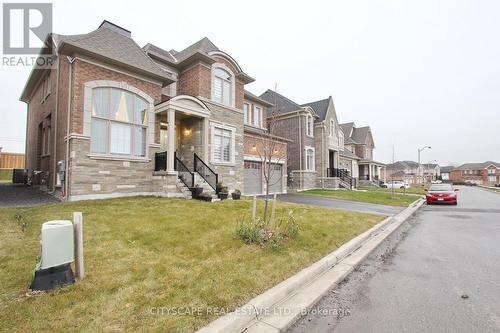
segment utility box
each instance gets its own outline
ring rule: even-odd
[[[45,290],[59,287],[65,284],[74,283],[74,276],[71,268],[70,263],[74,261],[74,229],[71,221],[63,220],[54,220],[42,224],[40,243],[40,259],[35,269],[35,276],[30,289],[37,290]]]
[[[54,220],[42,224],[41,237],[40,241],[41,243],[41,250],[39,266],[40,269],[45,269],[70,263],[74,261],[74,234],[72,222],[67,220]]]

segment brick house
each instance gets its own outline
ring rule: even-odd
[[[354,122],[339,124],[345,136],[344,143],[345,149],[360,159],[357,160],[358,170],[358,177],[360,184],[362,183],[367,184],[376,183],[382,180],[382,176],[384,173],[385,164],[377,161],[373,159],[373,151],[375,147],[374,141],[371,129],[369,126],[361,127],[356,127]]]
[[[387,181],[394,180],[400,180],[405,182],[409,184],[418,184],[430,182],[434,180],[438,179],[441,174],[441,169],[438,164],[430,163],[419,164],[414,161],[407,161],[397,161],[386,166],[386,173],[385,177]]]
[[[33,174],[34,182],[66,200],[74,200],[136,195],[155,195],[171,197],[190,197],[189,187],[200,185],[208,190],[215,189],[216,182],[221,181],[231,191],[244,188],[245,176],[244,171],[245,157],[253,155],[245,147],[245,140],[251,136],[244,124],[245,85],[254,81],[231,56],[217,48],[209,39],[205,38],[181,51],[165,50],[151,44],[142,48],[131,38],[131,32],[105,20],[98,29],[87,34],[69,36],[52,34],[46,42],[54,47],[55,62],[50,70],[33,68],[20,99],[28,104],[26,168]],[[269,138],[280,142],[283,150],[288,141],[278,138]],[[279,163],[282,174],[286,174],[286,163]],[[263,101],[256,101],[263,108],[269,106]],[[272,190],[283,191],[285,186],[276,187]],[[265,139],[266,132],[262,131],[261,136]],[[281,185],[286,177],[281,177]]]
[[[495,162],[491,161],[480,163],[467,163],[455,168],[449,172],[449,180],[455,183],[472,183],[480,185],[494,185],[500,183],[500,163]]]
[[[272,133],[290,140],[288,144],[288,186],[294,189],[329,188],[336,188],[341,187],[352,188],[355,184],[348,172],[340,173],[339,164],[340,153],[344,147],[344,140],[342,131],[339,125],[332,97],[317,101],[303,104],[299,104],[284,96],[271,90],[267,90],[259,97],[274,105],[268,108],[268,119],[276,123]]]

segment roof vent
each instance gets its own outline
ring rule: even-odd
[[[127,37],[131,37],[131,31],[130,31],[119,26],[106,20],[104,20],[99,27],[100,28],[102,27],[107,28],[116,32]]]

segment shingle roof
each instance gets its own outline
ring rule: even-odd
[[[351,122],[342,124],[338,125],[340,126],[343,132],[346,139],[345,141],[347,144],[347,138],[348,138],[352,141],[353,141],[350,137],[352,130],[354,126],[354,122]],[[352,142],[350,143],[355,143],[353,142]]]
[[[441,173],[446,173],[450,172],[456,168],[453,166],[443,166],[445,167],[441,167],[440,170]]]
[[[360,157],[359,157],[347,149],[344,149],[339,151],[339,155],[342,156],[347,157],[353,159],[360,159]]]
[[[302,106],[309,106],[313,108],[318,116],[320,121],[325,120],[325,119],[328,109],[330,102],[330,98],[332,97],[328,97],[328,98],[321,100],[313,102],[306,103],[301,105]]]
[[[299,104],[274,91],[269,89],[259,96],[262,99],[276,106],[268,108],[268,115],[271,115],[275,108],[276,110],[276,114],[286,113],[289,112],[301,110],[303,108]]]
[[[147,43],[143,48],[144,51],[149,54],[153,56],[155,56],[167,62],[174,63],[178,60],[172,55],[176,52],[172,51],[167,51],[161,48],[150,43]]]
[[[366,143],[370,129],[368,126],[364,126],[366,127],[362,127],[358,128],[354,127],[352,133],[351,138],[356,142],[362,144]]]
[[[467,163],[460,166],[455,169],[458,170],[481,170],[486,168],[490,165],[494,165],[500,168],[500,163],[495,162],[491,161],[485,161],[487,162],[477,163]]]
[[[202,38],[202,39],[179,52],[174,51],[174,56],[177,60],[177,62],[181,62],[186,59],[198,52],[204,53],[208,55],[209,52],[218,51],[221,50],[206,37]]]
[[[101,25],[98,29],[86,34],[72,35],[63,35],[53,34],[53,37],[56,42],[57,47],[61,50],[68,45],[111,60],[154,75],[166,79],[171,79],[171,74],[164,70],[151,59],[132,38],[118,32],[105,26]]]
[[[244,97],[254,101],[260,102],[262,104],[266,106],[273,106],[273,104],[261,98],[245,89],[244,92]]]

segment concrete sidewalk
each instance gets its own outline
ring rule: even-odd
[[[352,211],[382,215],[387,216],[392,216],[401,212],[405,208],[401,207],[391,206],[376,204],[343,200],[332,198],[326,198],[317,196],[294,194],[284,194],[282,195],[278,195],[278,200],[295,203],[321,206],[323,207],[336,209]]]

